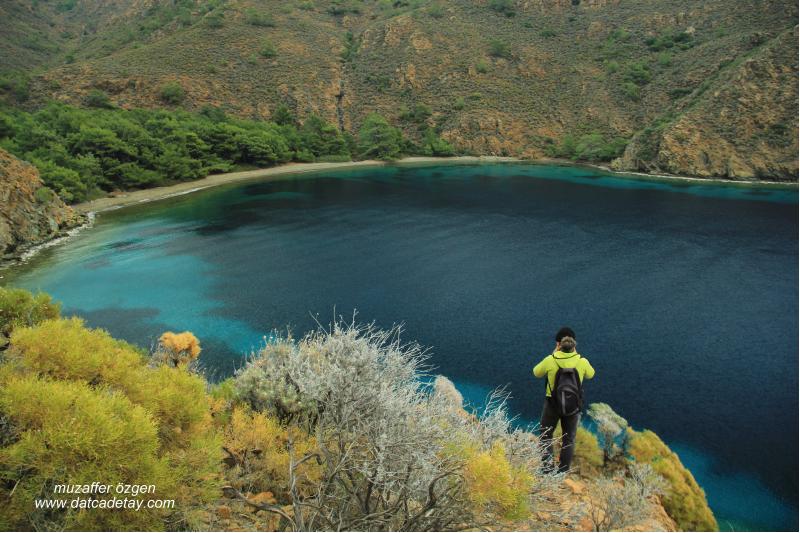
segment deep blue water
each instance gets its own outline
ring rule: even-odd
[[[242,356],[275,327],[301,333],[340,314],[388,326],[404,322],[407,337],[432,347],[432,362],[477,404],[494,386],[509,385],[512,409],[523,420],[535,420],[541,408],[543,385],[531,377],[531,367],[551,350],[553,332],[566,323],[577,331],[579,350],[597,369],[597,378],[587,385],[588,400],[608,402],[637,428],[652,428],[677,451],[703,485],[723,528],[798,529],[798,190],[630,180],[576,167],[521,165],[478,165],[363,169],[231,186],[101,215],[95,227],[63,246],[47,250],[23,268],[4,273],[6,282],[52,293],[70,312],[133,342],[149,346],[164,330],[193,330],[203,341],[203,364],[217,377],[225,377],[241,364]]]

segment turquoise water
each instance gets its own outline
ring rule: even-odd
[[[8,283],[48,291],[64,303],[64,311],[146,347],[165,330],[192,330],[202,339],[202,363],[215,378],[230,375],[248,352],[275,328],[302,333],[340,313],[387,326],[403,322],[408,336],[432,347],[432,364],[455,381],[469,401],[478,404],[493,387],[506,386],[513,396],[510,407],[524,422],[538,418],[544,386],[531,378],[530,368],[551,349],[553,332],[566,323],[578,330],[579,350],[592,361],[599,375],[586,386],[589,401],[607,401],[636,427],[653,429],[675,448],[705,488],[722,527],[797,530],[798,216],[797,188],[725,186],[701,182],[641,181],[583,168],[513,164],[374,168],[307,175],[282,181],[243,183],[100,215],[95,227],[63,246],[47,250],[23,267],[1,273]]]

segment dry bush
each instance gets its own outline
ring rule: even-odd
[[[159,339],[158,345],[152,356],[153,362],[157,364],[164,364],[176,368],[182,366],[187,367],[195,363],[201,351],[200,342],[191,332],[175,333],[168,331],[163,334]]]
[[[604,465],[608,465],[611,462],[624,459],[627,453],[628,441],[628,422],[614,411],[608,404],[602,403],[591,403],[586,413],[595,423],[600,437],[599,442],[602,447],[604,455]]]
[[[650,517],[652,507],[651,496],[663,493],[664,480],[650,469],[637,467],[632,467],[632,477],[622,478],[611,478],[605,477],[599,480],[590,494],[588,504],[588,514],[595,531],[616,531],[631,526],[640,524]]]
[[[238,406],[233,409],[230,421],[224,431],[224,449],[227,455],[225,461],[231,468],[227,476],[234,488],[244,493],[254,493],[271,492],[283,503],[289,503],[289,476],[290,464],[289,443],[291,438],[294,452],[302,456],[317,450],[315,439],[296,427],[281,426],[277,420],[263,413],[252,412],[249,408]],[[295,469],[294,475],[299,482],[297,490],[301,496],[308,497],[311,493],[311,487],[319,482],[320,472],[318,464],[314,461],[308,461]]]
[[[533,495],[547,484],[541,476],[534,476],[541,459],[537,437],[511,427],[502,401],[492,401],[479,419],[454,408],[451,396],[431,393],[431,387],[422,383],[426,354],[417,344],[400,344],[398,328],[383,332],[371,326],[337,323],[328,330],[321,329],[296,342],[282,338],[264,347],[235,378],[239,397],[255,409],[285,424],[303,428],[315,436],[317,449],[302,453],[296,440],[287,440],[289,493],[294,511],[289,518],[294,528],[302,530],[448,530],[475,527],[491,516],[522,516],[528,512]],[[308,497],[298,489],[299,470],[310,461],[318,464],[322,475]]]

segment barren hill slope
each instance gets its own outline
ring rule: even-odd
[[[51,98],[79,104],[91,89],[101,89],[122,107],[164,107],[159,90],[168,82],[178,82],[188,94],[181,106],[193,110],[211,104],[248,118],[268,118],[278,104],[287,104],[301,119],[315,112],[344,130],[355,131],[369,112],[378,111],[414,138],[428,123],[459,150],[471,153],[536,157],[551,155],[597,160],[589,144],[629,145],[616,168],[747,179],[797,180],[797,5],[790,1],[588,0],[452,0],[326,0],[322,2],[257,0],[48,0],[26,8],[21,0],[11,0],[2,7],[5,29],[0,38],[0,69],[32,72],[27,98],[5,97],[20,105],[35,106]]]

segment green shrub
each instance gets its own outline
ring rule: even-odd
[[[639,101],[641,98],[641,91],[640,87],[636,84],[632,82],[628,81],[623,83],[621,87],[624,96],[628,99],[634,101]]]
[[[465,446],[463,453],[465,461],[464,474],[469,499],[478,508],[489,508],[506,520],[517,520],[526,518],[530,511],[529,491],[534,482],[533,475],[525,469],[513,466],[508,459],[504,445],[496,441],[489,450],[481,450],[473,444]]]
[[[8,339],[15,328],[34,326],[45,320],[57,318],[60,313],[60,304],[52,301],[50,296],[44,293],[32,294],[26,290],[7,287],[0,287],[0,345],[4,344],[3,339]]]
[[[391,85],[391,79],[388,75],[374,73],[370,72],[365,78],[367,82],[371,85],[378,91],[382,93],[389,89]]]
[[[428,15],[435,19],[440,19],[444,17],[445,11],[444,7],[440,4],[432,4],[427,11]]]
[[[159,98],[165,103],[171,105],[177,105],[183,102],[186,96],[185,91],[179,83],[175,82],[169,82],[162,86],[159,91]]]
[[[349,61],[353,59],[358,49],[358,43],[352,31],[348,30],[345,34],[344,43],[344,47],[342,52],[341,57],[343,61]]]
[[[65,12],[73,10],[76,5],[78,0],[59,0],[56,6],[57,11],[61,12]]]
[[[92,89],[88,94],[85,99],[85,103],[88,107],[103,108],[112,108],[114,107],[106,93],[102,91],[97,89]]]
[[[34,295],[18,289],[0,288],[0,323],[5,334],[11,332],[11,345],[0,361],[0,498],[3,502],[0,530],[162,530],[177,527],[192,529],[201,528],[203,511],[219,496],[220,452],[222,443],[211,424],[210,400],[205,379],[186,370],[187,366],[149,365],[144,352],[99,330],[87,330],[78,318],[58,320],[58,308],[47,295]],[[36,510],[34,499],[54,497],[55,484],[89,484],[93,482],[115,485],[119,483],[155,486],[155,492],[142,495],[140,499],[174,499],[174,508],[155,511],[144,506],[139,510]],[[197,341],[190,333],[162,337],[163,346],[181,350]],[[94,501],[115,497],[115,493],[86,495]]]
[[[305,120],[299,131],[299,136],[303,147],[310,152],[317,158],[324,156],[335,155],[347,156],[349,160],[349,151],[346,142],[344,138],[337,128],[327,123],[320,117],[316,115],[312,115]]]
[[[641,132],[638,136],[638,141],[635,145],[637,149],[636,157],[645,161],[650,161],[657,158],[659,152],[661,135],[663,131],[671,122],[674,118],[673,114],[669,113],[661,116],[655,120],[645,128]]]
[[[270,117],[272,121],[279,125],[286,126],[292,126],[297,125],[297,119],[293,112],[284,104],[280,104],[275,108]]]
[[[361,3],[357,0],[331,0],[327,10],[328,13],[334,16],[343,16],[350,13],[357,14],[361,12]]]
[[[86,329],[79,318],[47,320],[32,328],[19,328],[14,331],[8,355],[8,364],[18,372],[46,377],[55,380],[75,381],[120,392],[136,404],[145,407],[157,423],[162,446],[169,448],[179,444],[185,445],[187,440],[204,432],[204,428],[209,422],[204,398],[205,384],[203,378],[182,369],[163,366],[148,368],[143,354],[130,344],[113,338],[101,329]]]
[[[49,204],[54,200],[56,196],[52,189],[48,187],[44,186],[45,187],[40,187],[35,191],[34,196],[37,202],[41,204]]]
[[[693,36],[689,33],[682,31],[667,31],[655,37],[648,37],[645,41],[645,43],[651,51],[660,51],[677,47],[681,49],[686,49],[693,46]]]
[[[9,73],[0,76],[0,90],[10,95],[19,102],[24,102],[28,100],[30,96],[30,76],[24,73]]]
[[[79,477],[75,482],[117,482],[115,471],[126,472],[141,482],[156,484],[159,493],[176,500],[175,508],[164,514],[142,514],[142,523],[126,517],[127,522],[102,522],[98,529],[123,529],[133,527],[164,529],[167,522],[191,524],[197,511],[218,497],[220,442],[211,423],[210,401],[206,394],[207,384],[203,378],[187,370],[186,364],[176,367],[160,364],[155,358],[149,366],[146,354],[129,344],[112,338],[105,331],[86,329],[80,319],[44,320],[36,326],[15,329],[4,361],[0,366],[0,390],[14,390],[15,384],[36,380],[30,387],[41,388],[49,401],[64,403],[58,410],[47,404],[46,412],[53,413],[53,424],[60,420],[56,436],[46,434],[49,420],[40,423],[26,417],[27,410],[38,408],[35,400],[29,407],[12,404],[0,405],[0,413],[10,418],[17,435],[12,442],[25,442],[26,464],[46,464],[51,474],[85,466],[97,477]],[[114,438],[121,430],[105,427],[103,408],[115,405],[116,398],[127,414],[141,412],[147,424],[140,421],[131,425],[131,431],[146,428],[151,442],[148,451],[139,450],[132,456],[111,451],[106,447],[119,444]],[[46,450],[40,446],[29,448],[25,435],[29,424],[51,446]],[[84,520],[124,520],[113,513],[89,514]],[[13,443],[9,448],[0,449],[0,478],[8,471],[3,463],[9,449],[16,453]],[[136,461],[153,461],[163,470],[162,474],[152,473]],[[52,482],[37,485],[36,490],[52,490]],[[136,445],[136,435],[126,435],[125,441]],[[177,341],[194,337],[187,333],[173,337]],[[83,445],[87,439],[100,439],[94,444]],[[115,415],[117,423],[123,424],[126,419]],[[93,420],[102,426],[96,430],[91,425]],[[66,448],[59,448],[59,438],[64,440]],[[0,482],[0,494],[8,484]],[[82,526],[92,522],[75,522]],[[111,444],[101,439],[112,438]]]
[[[274,27],[275,23],[271,14],[259,11],[253,8],[249,8],[244,11],[245,16],[245,20],[248,24],[259,27]]]
[[[139,530],[162,529],[165,511],[116,509],[112,511],[37,511],[33,501],[39,498],[54,498],[55,484],[90,484],[97,481],[114,486],[118,483],[156,485],[156,494],[148,494],[146,498],[173,498],[175,482],[169,471],[168,463],[157,455],[159,444],[155,424],[146,409],[135,405],[122,394],[93,388],[84,383],[51,381],[31,375],[12,379],[0,386],[0,410],[14,427],[14,441],[0,450],[0,496],[3,500],[3,511],[0,515],[0,528],[26,530],[30,528],[52,530],[72,529],[85,531],[134,529]],[[93,494],[93,499],[108,500],[116,496],[112,490],[111,494]]]
[[[506,42],[498,39],[494,39],[490,41],[489,50],[489,54],[494,57],[502,58],[507,59],[512,59],[512,54],[510,45]]]
[[[82,320],[77,318],[44,320],[34,327],[16,328],[11,335],[12,345],[7,356],[10,364],[21,371],[57,380],[73,380],[96,385],[119,386],[124,383],[132,383],[138,378],[137,371],[144,363],[143,355],[126,342],[114,339],[107,333],[101,330],[91,330],[84,328]]]
[[[13,120],[11,118],[0,113],[0,139],[5,138],[12,137],[15,133],[15,128]]]
[[[453,108],[456,110],[460,110],[464,109],[466,105],[465,100],[463,96],[458,96],[460,97],[457,97],[453,104]]]
[[[640,432],[629,429],[629,452],[637,463],[648,464],[667,481],[667,491],[661,500],[667,513],[674,519],[681,530],[688,531],[718,531],[718,525],[714,516],[708,505],[704,491],[697,483],[690,471],[684,467],[679,458],[655,433],[647,430]]]
[[[404,108],[401,110],[400,117],[401,120],[424,126],[432,114],[431,108],[427,105],[423,103],[419,103],[414,105],[412,109]]]
[[[508,17],[512,17],[516,15],[514,8],[514,0],[490,0],[489,5],[490,9],[496,12],[504,15]]]
[[[435,131],[431,128],[428,128],[425,132],[423,139],[422,152],[424,155],[441,157],[454,155],[454,149],[452,145],[437,135]]]
[[[672,53],[665,51],[659,53],[657,59],[659,65],[663,67],[671,66],[672,62]]]
[[[316,161],[321,162],[337,163],[344,162],[352,161],[352,158],[349,153],[344,153],[340,154],[323,155],[316,159]]]
[[[205,22],[207,27],[214,29],[218,29],[224,27],[224,13],[220,11],[216,11],[211,13],[205,17]]]
[[[631,33],[623,28],[618,28],[611,33],[608,38],[611,41],[621,42],[625,42],[629,41],[631,37]]]
[[[652,74],[648,65],[642,61],[630,63],[626,66],[623,76],[626,81],[634,83],[638,85],[645,85],[650,82],[652,78]]]
[[[222,108],[212,105],[206,104],[199,111],[200,115],[204,117],[209,119],[214,122],[221,122],[225,121],[227,117],[225,112]]]
[[[162,182],[162,176],[156,171],[144,168],[132,162],[130,163],[124,163],[114,166],[110,172],[114,173],[117,177],[119,183],[123,189],[136,189],[147,188],[155,186]]]
[[[388,160],[397,159],[400,155],[402,136],[399,130],[389,125],[385,118],[376,113],[371,113],[366,118],[359,131],[358,147],[361,157],[367,159],[375,159]]]
[[[31,162],[35,164],[39,171],[42,179],[51,189],[56,191],[60,198],[67,203],[75,202],[84,200],[88,198],[90,190],[89,184],[79,172],[70,168],[62,167],[51,161],[44,161],[37,158],[32,158]]]
[[[478,73],[483,74],[487,73],[489,69],[489,66],[485,61],[481,60],[475,64],[475,68]]]
[[[575,458],[578,466],[585,469],[589,472],[597,471],[603,467],[603,460],[604,456],[597,437],[587,429],[581,426],[577,429],[575,444]]]
[[[267,58],[273,58],[277,56],[277,50],[274,44],[270,41],[265,41],[262,45],[259,53],[262,57]]]
[[[608,139],[599,133],[592,133],[576,137],[569,134],[564,136],[559,143],[547,147],[548,153],[551,157],[567,158],[575,160],[592,161],[609,161],[622,155],[627,144],[627,140],[619,137]]]

